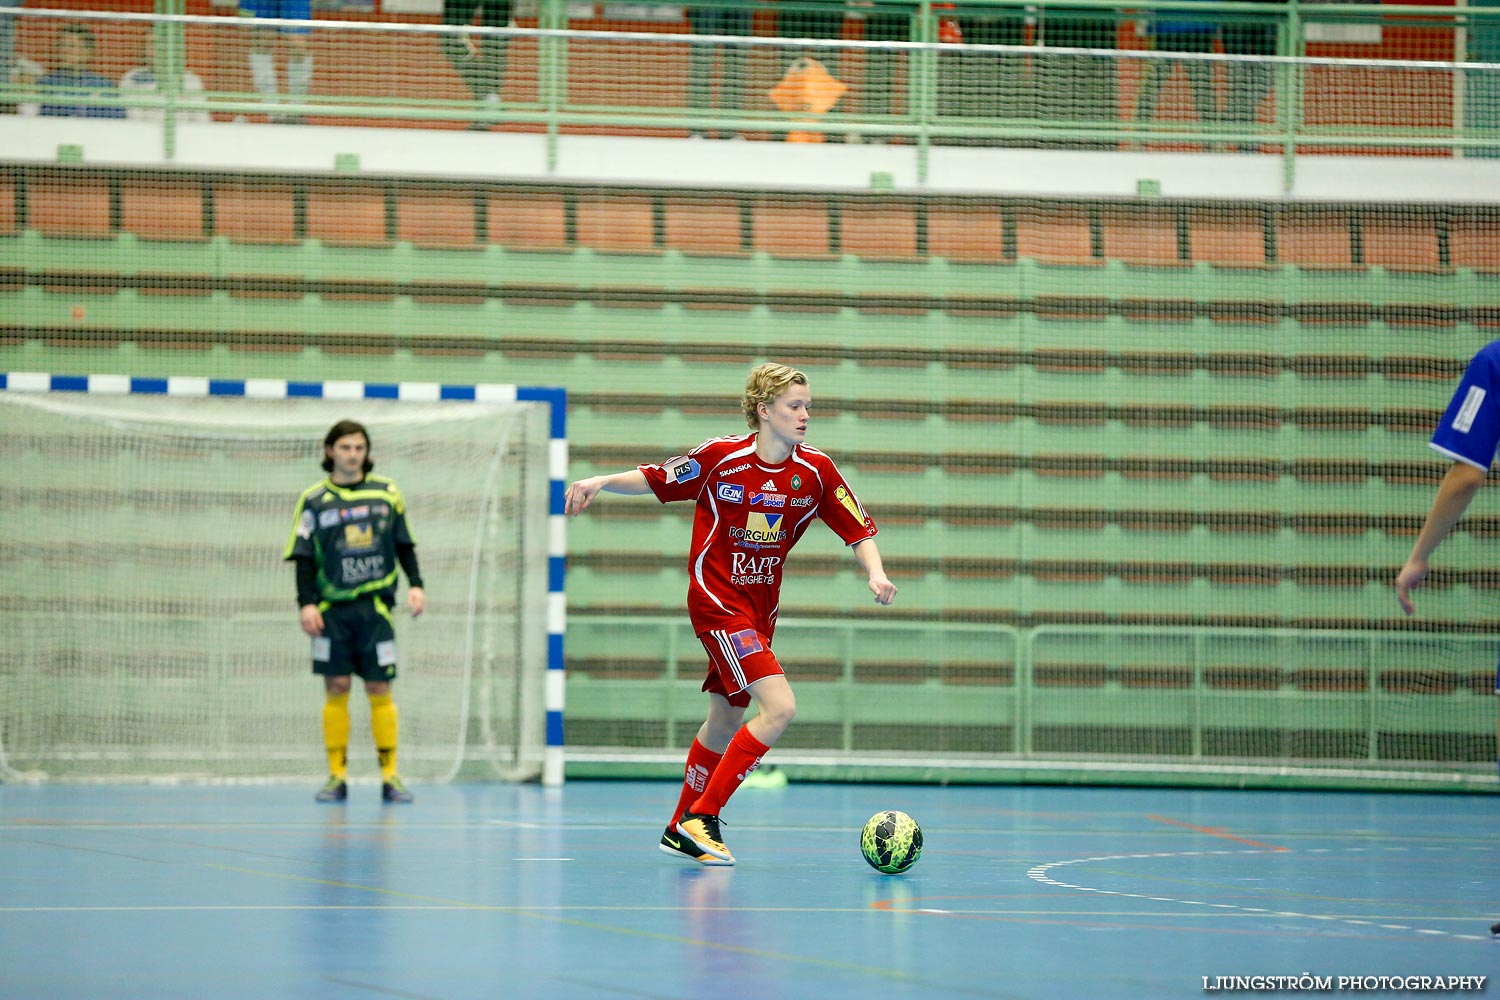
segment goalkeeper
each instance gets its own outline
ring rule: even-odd
[[[346,419],[334,425],[325,436],[323,467],[330,475],[303,492],[296,505],[294,526],[283,557],[296,564],[296,585],[301,627],[312,639],[312,672],[323,676],[326,696],[322,719],[330,776],[315,798],[320,802],[341,802],[347,799],[347,750],[350,726],[349,701],[353,673],[361,676],[371,707],[371,725],[380,765],[383,801],[401,803],[413,800],[397,773],[398,712],[390,690],[397,673],[392,613],[399,566],[408,579],[408,604],[413,618],[424,612],[425,596],[402,495],[393,480],[373,474],[368,433],[360,423]]]

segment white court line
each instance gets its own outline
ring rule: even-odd
[[[1248,855],[1285,856],[1284,852],[1264,850],[1229,851],[1225,849],[1151,854],[1129,854],[1071,859],[1036,865],[1027,872],[1029,878],[1040,883],[1074,891],[1162,902],[1171,902],[1186,906],[1204,906],[1230,909],[1250,914],[1287,918],[1336,922],[1367,927],[1372,925],[1372,921],[1326,914],[1316,914],[1291,911],[1274,911],[1231,904],[1217,904],[1199,900],[1163,897],[1081,885],[1058,880],[1048,873],[1053,869],[1098,862],[1109,862],[1148,858],[1184,858],[1231,854]],[[1437,929],[1412,927],[1406,924],[1382,923],[1373,925],[1382,929],[1465,940],[1489,940],[1484,937]],[[1342,853],[1338,848],[1314,848],[1306,852],[1319,854]],[[1470,919],[1464,918],[1430,917],[1422,920]],[[1364,848],[1348,848],[1351,853]],[[1399,851],[1405,848],[1384,848]],[[1442,848],[1427,848],[1434,851]]]

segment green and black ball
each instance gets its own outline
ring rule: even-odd
[[[914,819],[902,811],[888,810],[873,815],[864,826],[861,836],[861,851],[866,861],[877,870],[885,874],[900,874],[910,869],[922,855],[923,833]]]

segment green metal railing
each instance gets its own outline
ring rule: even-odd
[[[183,0],[158,0],[158,13],[136,14],[17,8],[15,18],[86,20],[101,32],[109,27],[154,28],[162,88],[157,94],[45,95],[48,104],[109,104],[162,109],[164,159],[176,156],[176,114],[188,110],[250,115],[270,112],[351,120],[396,118],[415,124],[479,119],[543,130],[549,138],[549,169],[557,163],[556,142],[570,128],[732,131],[774,137],[810,127],[832,135],[895,140],[911,145],[922,182],[934,147],[958,142],[1116,149],[1138,144],[1252,145],[1280,152],[1289,178],[1297,155],[1329,148],[1381,153],[1493,156],[1500,152],[1500,51],[1500,7],[1437,8],[1407,5],[1143,0],[1126,11],[1108,0],[1072,0],[1064,6],[1011,0],[965,3],[951,10],[930,0],[860,9],[909,15],[909,41],[893,41],[697,35],[569,29],[565,0],[541,0],[536,28],[455,28],[429,24],[316,20],[303,22],[184,15]],[[893,113],[833,109],[810,126],[805,115],[777,110],[757,95],[743,107],[717,110],[638,100],[628,78],[606,104],[580,98],[577,54],[620,42],[642,52],[677,56],[687,44],[745,47],[766,66],[781,67],[793,53],[886,52],[907,57]],[[188,50],[187,30],[232,40],[256,26],[294,25],[390,46],[392,74],[373,67],[356,92],[316,93],[272,104],[255,94],[214,89],[194,99],[180,87]],[[496,110],[476,102],[419,96],[394,85],[405,42],[455,33],[508,38],[512,48],[535,47],[525,95]],[[1135,67],[1154,62],[1266,67],[1273,76],[1274,119],[1239,121],[1136,121],[1124,113],[1135,99]],[[1066,25],[1108,24],[1111,38],[1120,22],[1165,19],[1189,10],[1194,18],[1274,30],[1277,56],[1060,46],[1050,40],[1071,37]],[[1431,51],[1452,57],[1418,60],[1309,57],[1310,28],[1357,25],[1432,33]],[[982,60],[981,68],[1016,68],[1010,113],[995,114],[952,97],[955,60]],[[1007,16],[1029,22],[1022,45],[938,43],[939,20]],[[1307,111],[1343,74],[1387,120],[1318,120]],[[1067,82],[1078,67],[1090,67],[1109,93],[1059,112],[1057,101],[1082,85]],[[0,101],[36,101],[39,95],[19,84],[0,85]],[[1411,111],[1413,80],[1429,107]],[[401,70],[417,73],[439,69],[432,65]],[[811,4],[776,4],[783,11]]]
[[[1162,783],[1356,785],[1479,789],[1493,786],[1494,696],[1489,692],[1496,637],[1337,630],[1042,625],[1034,629],[942,622],[788,618],[777,623],[788,667],[799,694],[798,718],[777,758],[821,777],[893,776],[903,780],[1051,780]],[[578,670],[569,677],[570,767],[603,772],[674,767],[703,717],[701,648],[683,617],[574,615],[569,621],[569,657],[594,662],[590,649],[660,658],[661,672],[648,678]],[[612,747],[588,738],[605,721],[648,733]],[[816,746],[798,745],[796,731],[804,726],[824,734]],[[1243,733],[1256,743],[1250,749],[1230,750]],[[1064,733],[1077,745],[1061,746],[1055,734]],[[918,745],[897,753],[902,740]]]

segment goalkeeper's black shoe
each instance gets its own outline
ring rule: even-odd
[[[707,866],[729,866],[734,864],[733,860],[726,860],[701,851],[694,842],[677,831],[674,827],[670,826],[664,831],[658,848],[665,854],[683,857]]]
[[[398,776],[392,776],[390,780],[383,783],[382,788],[382,798],[385,803],[410,803],[414,800],[412,795]]]
[[[699,851],[733,864],[734,857],[722,840],[719,816],[711,814],[700,814],[686,812],[676,826],[676,831],[691,840]]]
[[[320,803],[339,803],[347,800],[347,784],[345,780],[330,776],[324,786],[316,793],[315,800]]]

